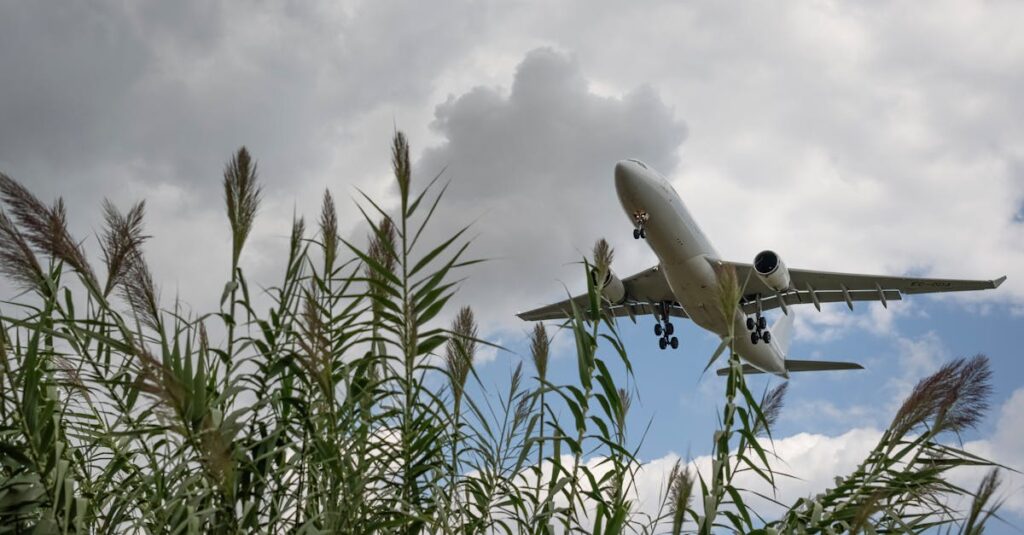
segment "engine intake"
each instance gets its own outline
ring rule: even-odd
[[[626,296],[624,286],[621,280],[609,269],[601,281],[597,280],[599,274],[596,268],[591,271],[591,279],[600,291],[603,297],[612,304],[620,304],[625,301]]]
[[[776,291],[782,291],[791,289],[791,280],[790,275],[786,266],[778,254],[770,250],[766,250],[756,254],[753,264],[755,271],[762,282],[770,288]]]

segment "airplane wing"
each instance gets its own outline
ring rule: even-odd
[[[669,316],[687,318],[685,311],[675,302],[675,298],[659,267],[654,266],[622,280],[626,297],[624,303],[613,305],[606,302],[602,304],[606,311],[617,317],[656,314],[660,302],[668,301],[673,303],[669,308]],[[571,303],[575,302],[579,310],[584,311],[589,309],[588,294],[582,294],[562,301],[517,314],[520,319],[531,321],[562,319],[570,317],[572,309]]]
[[[845,302],[852,310],[854,301],[879,301],[886,305],[888,301],[900,300],[903,294],[913,294],[980,290],[997,288],[1005,280],[1005,276],[992,280],[972,280],[905,277],[843,273],[796,269],[789,269],[792,289],[779,293],[764,284],[754,271],[751,264],[716,260],[712,263],[734,267],[739,284],[745,284],[742,306],[747,314],[755,313],[758,306],[757,300],[759,293],[761,311],[798,304],[813,304],[820,309],[820,303],[833,302]]]

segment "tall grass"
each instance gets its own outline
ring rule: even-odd
[[[224,172],[225,205],[232,238],[231,272],[216,312],[191,315],[178,303],[162,303],[145,257],[144,203],[122,212],[108,202],[102,206],[105,226],[98,240],[106,279],[100,282],[79,240],[70,234],[62,201],[46,206],[16,181],[0,174],[0,271],[22,291],[0,317],[0,532],[305,533],[566,533],[918,531],[941,525],[976,534],[995,511],[999,475],[993,470],[976,493],[951,485],[944,475],[955,466],[994,465],[941,440],[977,423],[988,407],[990,371],[984,357],[954,362],[918,384],[879,443],[857,470],[817,496],[786,506],[776,521],[762,516],[746,503],[756,494],[735,485],[735,475],[750,471],[774,487],[783,476],[772,471],[771,427],[783,404],[785,385],[757,398],[750,393],[728,336],[707,363],[726,358],[729,369],[719,429],[712,438],[713,461],[708,471],[678,463],[668,476],[658,511],[645,513],[636,499],[637,441],[626,426],[632,372],[629,357],[592,277],[587,277],[589,302],[559,327],[573,338],[577,375],[569,384],[555,384],[548,375],[550,340],[545,326],[537,325],[530,335],[531,370],[519,363],[501,392],[485,389],[472,368],[482,341],[471,308],[446,314],[459,281],[473,264],[464,227],[438,243],[427,243],[425,230],[443,204],[439,178],[422,184],[413,177],[407,140],[400,132],[392,142],[392,162],[400,203],[389,210],[363,194],[358,206],[370,231],[365,244],[342,239],[333,197],[327,191],[313,232],[301,218],[293,222],[282,280],[258,299],[246,278],[242,255],[262,198],[256,163],[244,147],[230,158]],[[733,273],[722,276],[720,312],[731,318],[741,294]],[[613,253],[602,239],[582,269],[608,270]],[[962,514],[945,504],[973,494],[973,504]]]

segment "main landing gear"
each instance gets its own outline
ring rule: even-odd
[[[669,320],[670,317],[668,313],[669,307],[669,303],[662,303],[662,307],[659,323],[655,324],[654,329],[655,335],[659,337],[659,348],[663,350],[670,346],[673,349],[677,349],[679,345],[678,337],[673,336],[674,330],[674,326]]]
[[[635,227],[633,231],[633,235],[634,239],[645,239],[646,235],[645,228],[650,216],[643,210],[636,210],[633,215],[634,223]]]
[[[767,328],[766,320],[759,311],[754,318],[750,317],[747,317],[746,322],[747,329],[752,332],[750,334],[751,344],[757,344],[759,340],[769,344],[771,340],[771,335]]]

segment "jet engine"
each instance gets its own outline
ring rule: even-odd
[[[603,297],[613,304],[621,304],[625,299],[625,289],[621,280],[609,269],[601,282],[597,280],[599,274],[596,268],[591,271],[591,277],[596,286],[600,290]]]
[[[756,254],[753,264],[755,270],[762,282],[770,288],[776,291],[783,291],[791,288],[791,280],[790,275],[786,266],[778,254],[770,250],[766,250]]]

